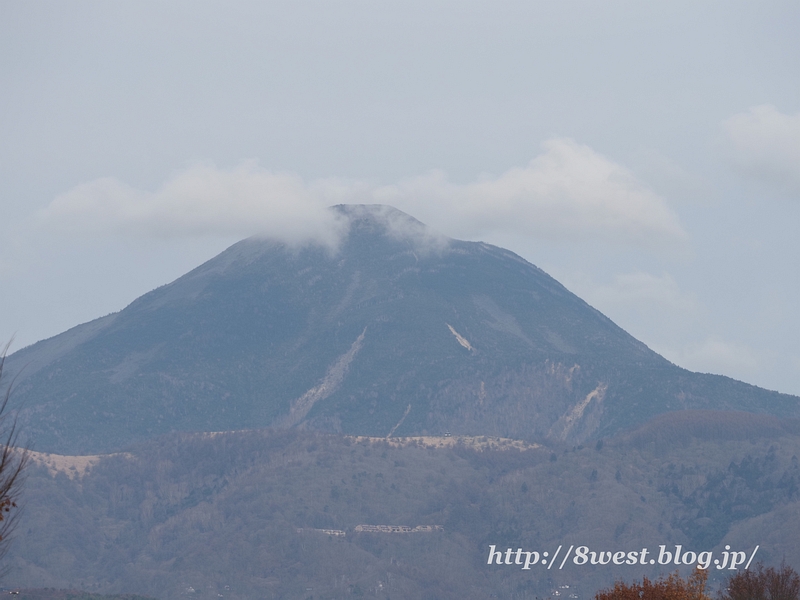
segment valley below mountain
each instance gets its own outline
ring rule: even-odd
[[[750,553],[758,545],[758,560],[800,564],[797,540],[800,535],[800,424],[742,414],[689,411],[668,416],[631,432],[587,445],[525,445],[480,438],[438,444],[434,439],[380,440],[313,432],[274,430],[168,435],[117,454],[87,458],[35,455],[28,473],[25,511],[7,561],[10,569],[6,584],[27,587],[63,587],[102,593],[134,593],[160,598],[527,598],[556,596],[587,598],[619,577],[628,580],[674,571],[676,566],[567,564],[563,569],[486,564],[490,547],[548,551],[571,545],[609,552],[676,547],[722,555],[725,545]],[[730,572],[711,566],[710,582],[717,587]]]

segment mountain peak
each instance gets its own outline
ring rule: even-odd
[[[311,245],[299,249],[250,237],[186,275],[139,298],[121,312],[78,327],[15,353],[7,360],[10,374],[29,364],[18,379],[15,398],[26,403],[20,417],[41,451],[104,452],[169,431],[224,430],[271,426],[298,427],[372,436],[438,434],[489,435],[529,440],[554,439],[577,443],[638,425],[659,414],[680,409],[733,409],[800,417],[798,398],[768,392],[723,378],[693,374],[672,365],[530,263],[511,252],[485,244],[449,239],[398,209],[380,205],[340,205],[331,208],[350,224],[336,251]]]
[[[447,237],[421,222],[410,215],[389,205],[373,204],[342,204],[331,207],[333,211],[347,219],[349,235],[359,236],[383,236],[410,244],[414,247],[424,251],[440,250],[446,247],[451,240]]]
[[[396,208],[389,205],[379,204],[340,204],[330,207],[331,210],[348,218],[350,222],[356,224],[360,222],[367,223],[383,224],[393,221],[398,221],[412,222],[418,226],[428,227],[410,215]]]

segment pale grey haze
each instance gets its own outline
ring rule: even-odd
[[[321,243],[334,250],[344,226],[324,207],[339,203],[383,203],[402,209],[448,236],[506,246],[545,270],[647,344],[684,368],[727,375],[772,389],[800,395],[800,95],[800,6],[797,2],[609,1],[241,2],[51,1],[0,2],[0,341],[16,335],[13,350],[121,308],[140,295],[179,276],[242,237],[258,233],[296,244]]]

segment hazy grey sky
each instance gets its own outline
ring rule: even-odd
[[[337,231],[322,207],[339,202],[380,202],[394,205],[452,237],[487,241],[512,249],[550,273],[641,340],[682,367],[724,374],[769,388],[800,394],[800,72],[800,5],[796,2],[675,1],[423,2],[162,2],[16,2],[0,0],[0,341],[17,334],[13,350],[121,308],[140,295],[175,278],[242,237],[260,231],[298,243],[311,239],[333,240]]]

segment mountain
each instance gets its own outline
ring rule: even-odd
[[[724,377],[692,373],[677,367],[642,344],[538,268],[509,251],[488,244],[448,239],[398,210],[383,206],[339,206],[332,208],[349,226],[337,249],[313,244],[297,247],[258,238],[244,240],[180,278],[141,297],[122,310],[16,352],[7,359],[7,370],[17,375],[14,399],[22,403],[21,424],[41,451],[69,453],[107,452],[172,431],[225,431],[268,426],[376,436],[467,434],[577,443],[608,436],[644,423],[662,413],[687,409],[736,410],[785,417],[800,417],[800,398],[761,389]]]
[[[451,445],[433,448],[434,440],[358,438],[298,430],[256,430],[210,434],[172,433],[108,456],[63,456],[34,454],[27,474],[24,511],[4,566],[9,569],[4,586],[81,588],[97,594],[127,592],[163,598],[248,600],[255,598],[317,599],[386,598],[457,599],[514,599],[594,597],[594,592],[620,579],[629,581],[692,568],[687,566],[568,562],[554,567],[486,564],[490,546],[551,553],[580,545],[598,553],[648,550],[655,560],[662,544],[671,554],[679,544],[686,553],[712,552],[717,560],[739,551],[767,564],[800,565],[800,478],[798,425],[764,415],[706,411],[683,411],[664,415],[638,429],[587,446],[503,444],[486,447],[483,439],[447,438]],[[709,563],[710,597],[734,571]]]

